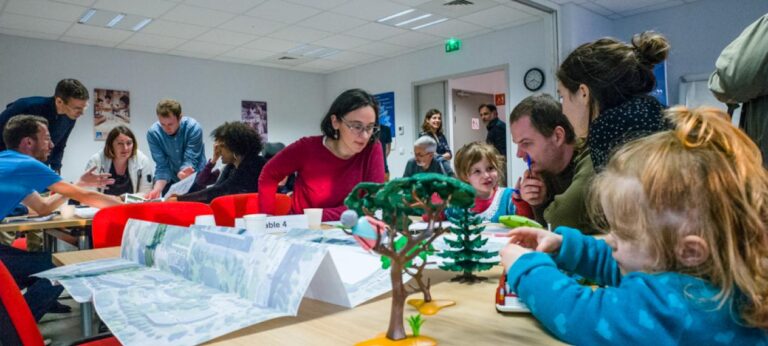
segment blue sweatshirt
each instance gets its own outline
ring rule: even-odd
[[[630,345],[757,345],[768,346],[768,330],[745,327],[728,301],[721,309],[717,309],[717,302],[705,299],[716,295],[720,289],[699,278],[672,272],[649,274],[635,271],[623,277],[616,262],[611,255],[612,251],[605,241],[582,235],[578,230],[560,226],[556,232],[564,236],[560,251],[554,258],[547,254],[536,252],[523,255],[508,271],[507,283],[529,307],[535,317],[558,338],[566,342],[578,345],[611,344]],[[561,272],[560,269],[576,273],[590,279],[606,287],[594,289],[578,284],[574,279]]]
[[[150,148],[151,154],[156,166],[154,180],[164,180],[170,183],[178,181],[177,174],[182,168],[191,167],[198,173],[204,168],[206,161],[203,144],[203,132],[201,127],[197,121],[188,117],[182,117],[177,132],[172,136],[165,133],[160,125],[159,121],[154,123],[147,132],[147,140]]]

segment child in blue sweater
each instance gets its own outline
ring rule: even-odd
[[[509,232],[511,242],[501,252],[509,286],[527,304],[536,318],[559,339],[572,344],[723,345],[768,345],[768,174],[763,168],[759,150],[745,134],[731,125],[726,114],[713,108],[689,109],[679,107],[668,110],[667,117],[677,128],[632,142],[614,154],[604,172],[597,177],[592,188],[590,213],[598,229],[611,230],[604,241],[583,235],[577,230],[560,226],[554,233],[530,228],[519,228]],[[576,273],[598,283],[600,287],[595,289],[580,285],[559,269]]]

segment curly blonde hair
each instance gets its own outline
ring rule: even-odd
[[[715,297],[694,297],[701,300],[711,299],[721,309],[727,302],[733,305],[748,326],[768,328],[768,203],[768,174],[763,167],[760,151],[749,137],[731,124],[727,114],[715,108],[699,108],[691,110],[680,106],[667,110],[666,117],[677,126],[674,130],[662,132],[631,142],[615,153],[604,171],[595,180],[590,197],[590,214],[600,229],[611,230],[618,238],[641,241],[649,247],[657,270],[672,271],[703,278],[721,289]],[[689,266],[681,262],[676,253],[676,246],[685,236],[696,235],[708,243],[709,257],[699,265]]]
[[[459,179],[468,183],[471,167],[484,159],[488,160],[489,164],[497,170],[499,175],[499,181],[504,181],[503,173],[504,161],[504,157],[499,154],[495,147],[485,142],[477,141],[465,145],[458,150],[456,154],[455,161],[456,174]]]

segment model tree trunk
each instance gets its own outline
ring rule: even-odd
[[[396,261],[394,261],[390,272],[392,283],[392,302],[390,314],[390,321],[387,333],[387,337],[392,340],[397,340],[404,339],[406,336],[403,318],[405,301],[407,294],[403,281],[402,272],[402,265]]]

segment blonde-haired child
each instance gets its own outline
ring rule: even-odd
[[[487,221],[498,222],[500,216],[515,214],[533,218],[533,212],[529,205],[521,199],[514,189],[505,187],[499,187],[499,181],[503,179],[502,168],[504,163],[495,147],[486,143],[477,141],[464,146],[456,153],[455,162],[456,174],[459,179],[471,185],[476,191],[475,205],[472,210]]]
[[[508,285],[530,308],[534,316],[559,338],[573,344],[613,344],[768,345],[768,174],[763,167],[759,150],[745,134],[731,125],[726,114],[714,108],[689,109],[677,107],[667,111],[667,118],[677,127],[630,143],[613,155],[606,168],[595,180],[590,199],[592,217],[598,227],[610,231],[605,241],[582,235],[578,230],[560,226],[554,233],[528,228],[519,228],[509,232],[511,242],[502,250],[502,262],[506,269]],[[559,269],[577,273],[604,286],[596,289],[579,285]]]

